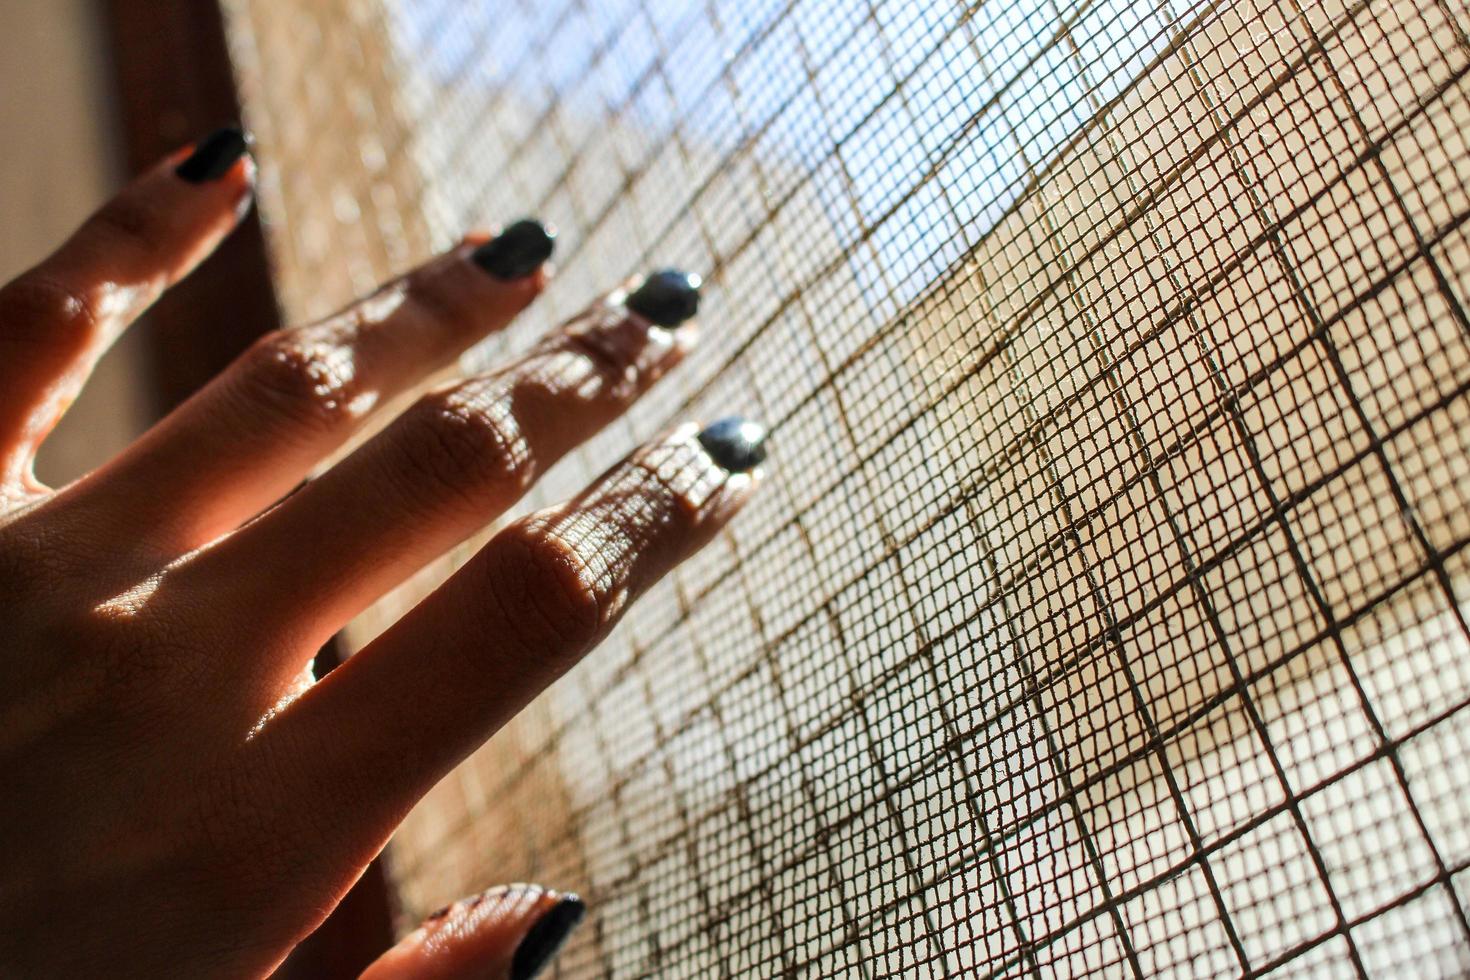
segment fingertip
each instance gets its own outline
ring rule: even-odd
[[[226,127],[172,151],[121,193],[149,201],[179,227],[183,238],[179,246],[187,252],[187,268],[198,262],[241,222],[254,204],[259,170],[252,153],[253,139],[238,127]]]
[[[694,422],[682,423],[636,452],[633,459],[651,472],[695,510],[711,510],[710,504],[722,505],[722,498],[746,499],[764,477],[768,432],[764,426],[740,416],[729,416],[703,426]]]
[[[519,884],[498,887],[454,902],[426,916],[421,925],[371,965],[360,980],[444,980],[467,976],[508,977],[512,980],[531,980],[550,962],[585,915],[586,906],[576,894],[560,892],[537,885]]]
[[[740,416],[729,416],[703,426],[689,422],[676,431],[672,441],[687,447],[697,461],[687,468],[693,473],[705,475],[693,485],[713,485],[713,491],[701,501],[698,494],[689,494],[689,503],[695,504],[703,530],[700,539],[705,540],[717,533],[749,502],[766,478],[767,430],[763,425]]]
[[[523,218],[509,225],[493,238],[476,247],[471,254],[472,261],[487,274],[497,280],[508,282],[526,279],[544,280],[544,268],[554,251],[557,231],[554,225],[531,218]]]
[[[510,973],[511,980],[530,980],[539,975],[560,951],[574,930],[586,916],[586,905],[575,893],[558,895],[550,907],[540,911],[536,919],[520,940],[513,955]]]
[[[230,125],[218,129],[194,143],[177,151],[168,160],[174,175],[186,183],[197,186],[220,182],[232,177],[243,185],[251,183],[255,173],[251,150],[254,141],[247,132],[238,126]]]
[[[701,329],[698,319],[692,319],[671,330],[675,348],[681,357],[691,351],[697,346],[701,336]]]
[[[699,275],[678,269],[661,269],[646,275],[626,297],[624,301],[627,308],[653,323],[666,328],[674,328],[692,319],[698,312],[703,281]]]
[[[722,524],[727,522],[749,502],[765,479],[765,469],[759,466],[747,472],[731,474],[726,480],[722,495],[717,507],[716,521]]]
[[[747,473],[757,468],[766,458],[766,444],[768,433],[763,425],[739,416],[729,416],[711,423],[700,432],[697,439],[710,458],[731,474]]]
[[[471,229],[463,234],[453,254],[473,268],[478,276],[493,284],[502,295],[518,297],[522,306],[527,305],[548,287],[556,272],[555,264],[549,259],[557,237],[555,227],[532,219],[522,219],[503,229],[497,226]]]

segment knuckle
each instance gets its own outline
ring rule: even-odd
[[[19,277],[0,290],[0,336],[13,344],[28,346],[43,343],[86,343],[98,333],[99,321],[93,305],[82,293],[60,281],[34,270]]]
[[[408,471],[414,479],[431,483],[478,500],[488,492],[520,493],[528,488],[536,476],[533,454],[506,397],[490,394],[478,398],[457,388],[424,396],[410,411],[402,435]]]
[[[354,417],[357,388],[351,359],[342,348],[329,342],[316,341],[288,332],[275,332],[257,342],[246,354],[242,367],[243,384],[251,401],[277,411],[296,424],[306,424],[326,429],[335,428]]]
[[[596,642],[607,624],[607,613],[614,588],[605,575],[598,573],[585,544],[548,523],[531,519],[511,525],[499,537],[496,559],[491,565],[492,588],[502,599],[505,623],[515,638],[533,654],[548,650],[573,655],[580,654]]]

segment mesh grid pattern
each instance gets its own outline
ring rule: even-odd
[[[672,420],[746,412],[772,427],[768,485],[727,533],[648,595],[607,643],[432,793],[391,845],[407,921],[457,894],[514,878],[581,890],[594,916],[561,958],[560,975],[1458,975],[1470,970],[1470,597],[1470,242],[1470,14],[1460,0],[938,0],[270,0],[227,0],[235,57],[262,164],[261,195],[288,313],[319,316],[480,223],[535,213],[560,227],[558,279],[522,322],[465,359],[471,370],[528,341],[631,272],[672,263],[706,276],[703,346],[633,411],[548,476],[529,505],[561,498]],[[468,547],[353,626],[361,643],[467,553]]]

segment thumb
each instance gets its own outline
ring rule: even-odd
[[[421,926],[369,965],[359,980],[455,980],[470,976],[526,980],[537,975],[558,951],[585,913],[585,905],[576,895],[548,890],[536,885],[517,884],[497,887],[475,897],[462,899],[428,917]]]

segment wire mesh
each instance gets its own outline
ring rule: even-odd
[[[501,880],[531,879],[584,893],[594,916],[560,960],[560,975],[1457,975],[1470,971],[1470,634],[1462,592],[1470,591],[1470,243],[1470,14],[1459,0],[673,0],[227,0],[235,58],[261,160],[261,200],[290,314],[320,315],[480,223],[535,213],[560,227],[559,278],[517,327],[472,352],[466,369],[490,364],[634,271],[675,264],[706,276],[703,346],[631,413],[548,476],[530,504],[562,498],[670,420],[744,412],[771,424],[770,482],[730,531],[654,590],[604,646],[437,788],[408,821],[389,850],[409,921],[447,899]],[[354,625],[360,643],[444,572],[437,568]]]

